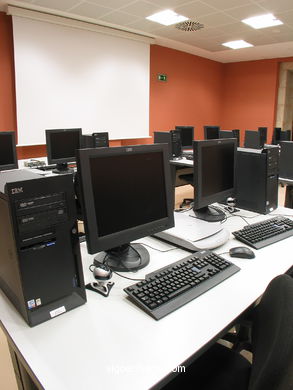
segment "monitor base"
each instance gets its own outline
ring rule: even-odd
[[[149,264],[149,254],[146,248],[139,244],[136,243],[132,244],[126,244],[97,254],[94,259],[94,264],[99,263],[106,263],[110,269],[114,271],[127,272],[136,271],[143,268]]]
[[[63,174],[74,173],[74,169],[70,168],[69,168],[67,163],[57,163],[56,166],[56,168],[51,171],[54,173],[59,174]]]
[[[218,222],[224,220],[226,217],[225,213],[221,210],[215,207],[211,206],[207,206],[196,210],[194,210],[195,217],[202,220],[209,222]]]

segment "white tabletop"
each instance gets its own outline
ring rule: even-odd
[[[0,309],[1,323],[10,341],[18,350],[39,381],[46,390],[84,390],[101,388],[105,390],[126,390],[148,389],[157,383],[185,360],[199,350],[247,308],[262,294],[270,280],[277,275],[283,273],[293,265],[292,253],[293,237],[256,251],[256,259],[230,259],[226,254],[222,255],[231,260],[241,268],[239,272],[196,299],[160,320],[156,321],[128,300],[123,288],[133,283],[116,275],[113,276],[114,286],[108,298],[87,290],[87,300],[86,304],[33,328],[29,327],[2,293],[0,295]],[[189,254],[179,249],[163,252],[148,248],[151,256],[150,265],[136,273],[124,274],[129,277],[141,277],[152,271]],[[88,268],[94,257],[87,254],[86,245],[82,244],[82,256],[86,283],[92,281],[92,275]],[[231,231],[241,228],[246,223],[238,216],[234,216],[225,221],[225,226]],[[220,253],[226,252],[230,247],[242,245],[231,236],[231,240],[214,252]],[[152,238],[145,238],[144,243],[166,250],[171,247]],[[280,212],[293,215],[293,210],[281,208],[272,214]],[[247,219],[251,224],[271,215]],[[252,217],[257,214],[244,211],[238,214]]]

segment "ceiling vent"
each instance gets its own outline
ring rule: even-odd
[[[199,30],[205,27],[204,26],[204,25],[198,22],[193,21],[189,20],[183,22],[181,22],[175,25],[176,28],[180,30],[185,31],[191,32]]]

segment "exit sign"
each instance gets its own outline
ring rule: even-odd
[[[161,81],[162,81],[166,82],[167,80],[167,75],[165,74],[158,74],[157,77],[158,80]]]

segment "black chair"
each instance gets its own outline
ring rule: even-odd
[[[180,374],[162,389],[167,390],[183,389],[216,390],[293,390],[293,278],[285,274],[274,278],[268,286],[259,304],[255,307],[252,318],[252,341],[251,346],[253,357],[251,363],[237,351],[217,343],[187,368],[185,373]]]

